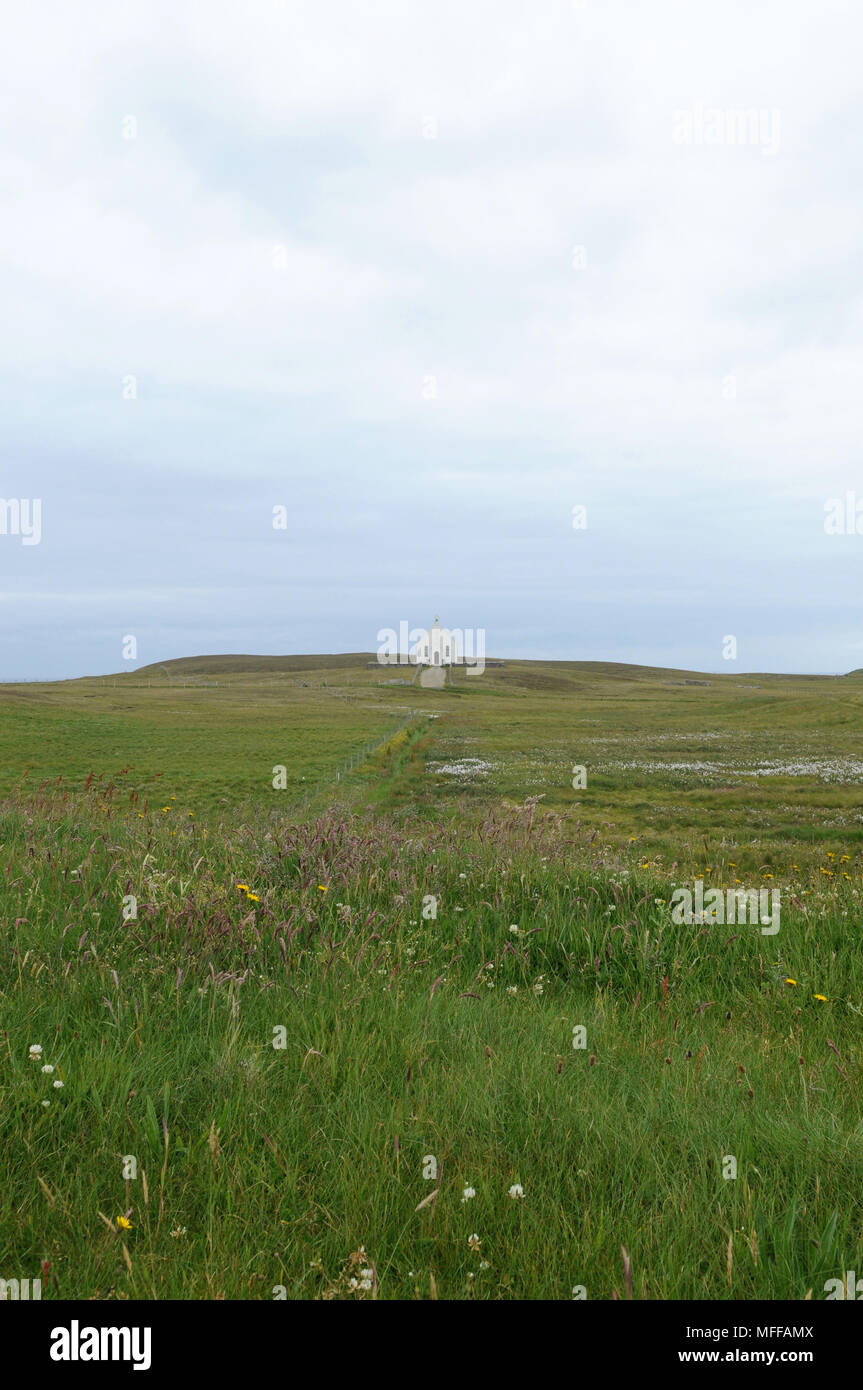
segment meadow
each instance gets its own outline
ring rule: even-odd
[[[590,663],[510,663],[436,692],[385,681],[362,657],[197,659],[101,680],[0,688],[0,1279],[43,1277],[43,1299],[681,1299],[823,1298],[825,1281],[863,1267],[863,1119],[861,1115],[863,679],[701,675]],[[699,877],[709,886],[780,889],[781,928],[672,921],[671,893]]]

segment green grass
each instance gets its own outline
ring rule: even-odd
[[[608,668],[509,666],[439,693],[383,686],[359,657],[352,665],[265,676],[225,672],[218,687],[70,685],[0,689],[6,798],[0,807],[0,1278],[44,1278],[43,1298],[273,1298],[476,1298],[628,1297],[621,1246],[626,1249],[635,1299],[823,1297],[824,1281],[863,1265],[861,852],[855,782],[823,780],[827,759],[847,773],[859,753],[859,680],[813,682],[762,677],[759,699],[725,677],[704,688],[663,684],[675,675]],[[709,884],[781,887],[781,931],[766,937],[754,926],[674,926],[667,906],[672,889],[698,872]],[[743,775],[766,759],[809,767],[804,775]],[[457,777],[438,769],[469,757],[489,764],[484,776]],[[662,771],[656,763],[711,761],[719,781],[692,767]],[[289,788],[274,791],[269,769],[289,765]],[[571,789],[573,763],[588,766],[588,789]]]

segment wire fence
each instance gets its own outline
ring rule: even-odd
[[[298,804],[304,806],[318,795],[322,788],[341,781],[342,777],[361,765],[381,749],[398,734],[409,727],[420,712],[411,707],[408,717],[378,740],[366,744],[360,749],[354,752],[336,769],[320,778],[316,784],[305,792]]]

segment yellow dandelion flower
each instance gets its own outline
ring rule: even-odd
[[[797,981],[791,978],[786,978],[785,983],[789,985],[795,986],[797,985]]]
[[[248,885],[244,883],[237,883],[236,886],[238,890],[241,890],[246,892],[250,891]]]
[[[261,901],[259,897],[256,893],[248,892],[247,895],[247,900],[255,902]]]
[[[132,1224],[124,1215],[118,1215],[116,1218],[116,1222],[119,1228],[123,1230],[132,1230]]]
[[[819,994],[814,994],[813,997],[817,1000],[824,1002],[828,1002],[826,996]]]
[[[328,891],[328,887],[324,885],[320,885],[316,886],[318,887],[318,891],[324,892],[324,893]]]

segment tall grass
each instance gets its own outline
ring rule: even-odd
[[[667,904],[678,873],[531,803],[435,823],[415,815],[332,812],[301,825],[266,808],[199,819],[149,804],[123,780],[92,780],[82,793],[15,794],[0,807],[0,1100],[0,1278],[45,1276],[43,1298],[273,1298],[490,1298],[628,1297],[620,1246],[628,1250],[633,1298],[822,1297],[824,1281],[863,1264],[860,1028],[863,972],[853,883],[804,863],[788,889],[779,936],[765,938],[754,927],[673,926]],[[734,876],[718,861],[710,871],[729,886]]]

